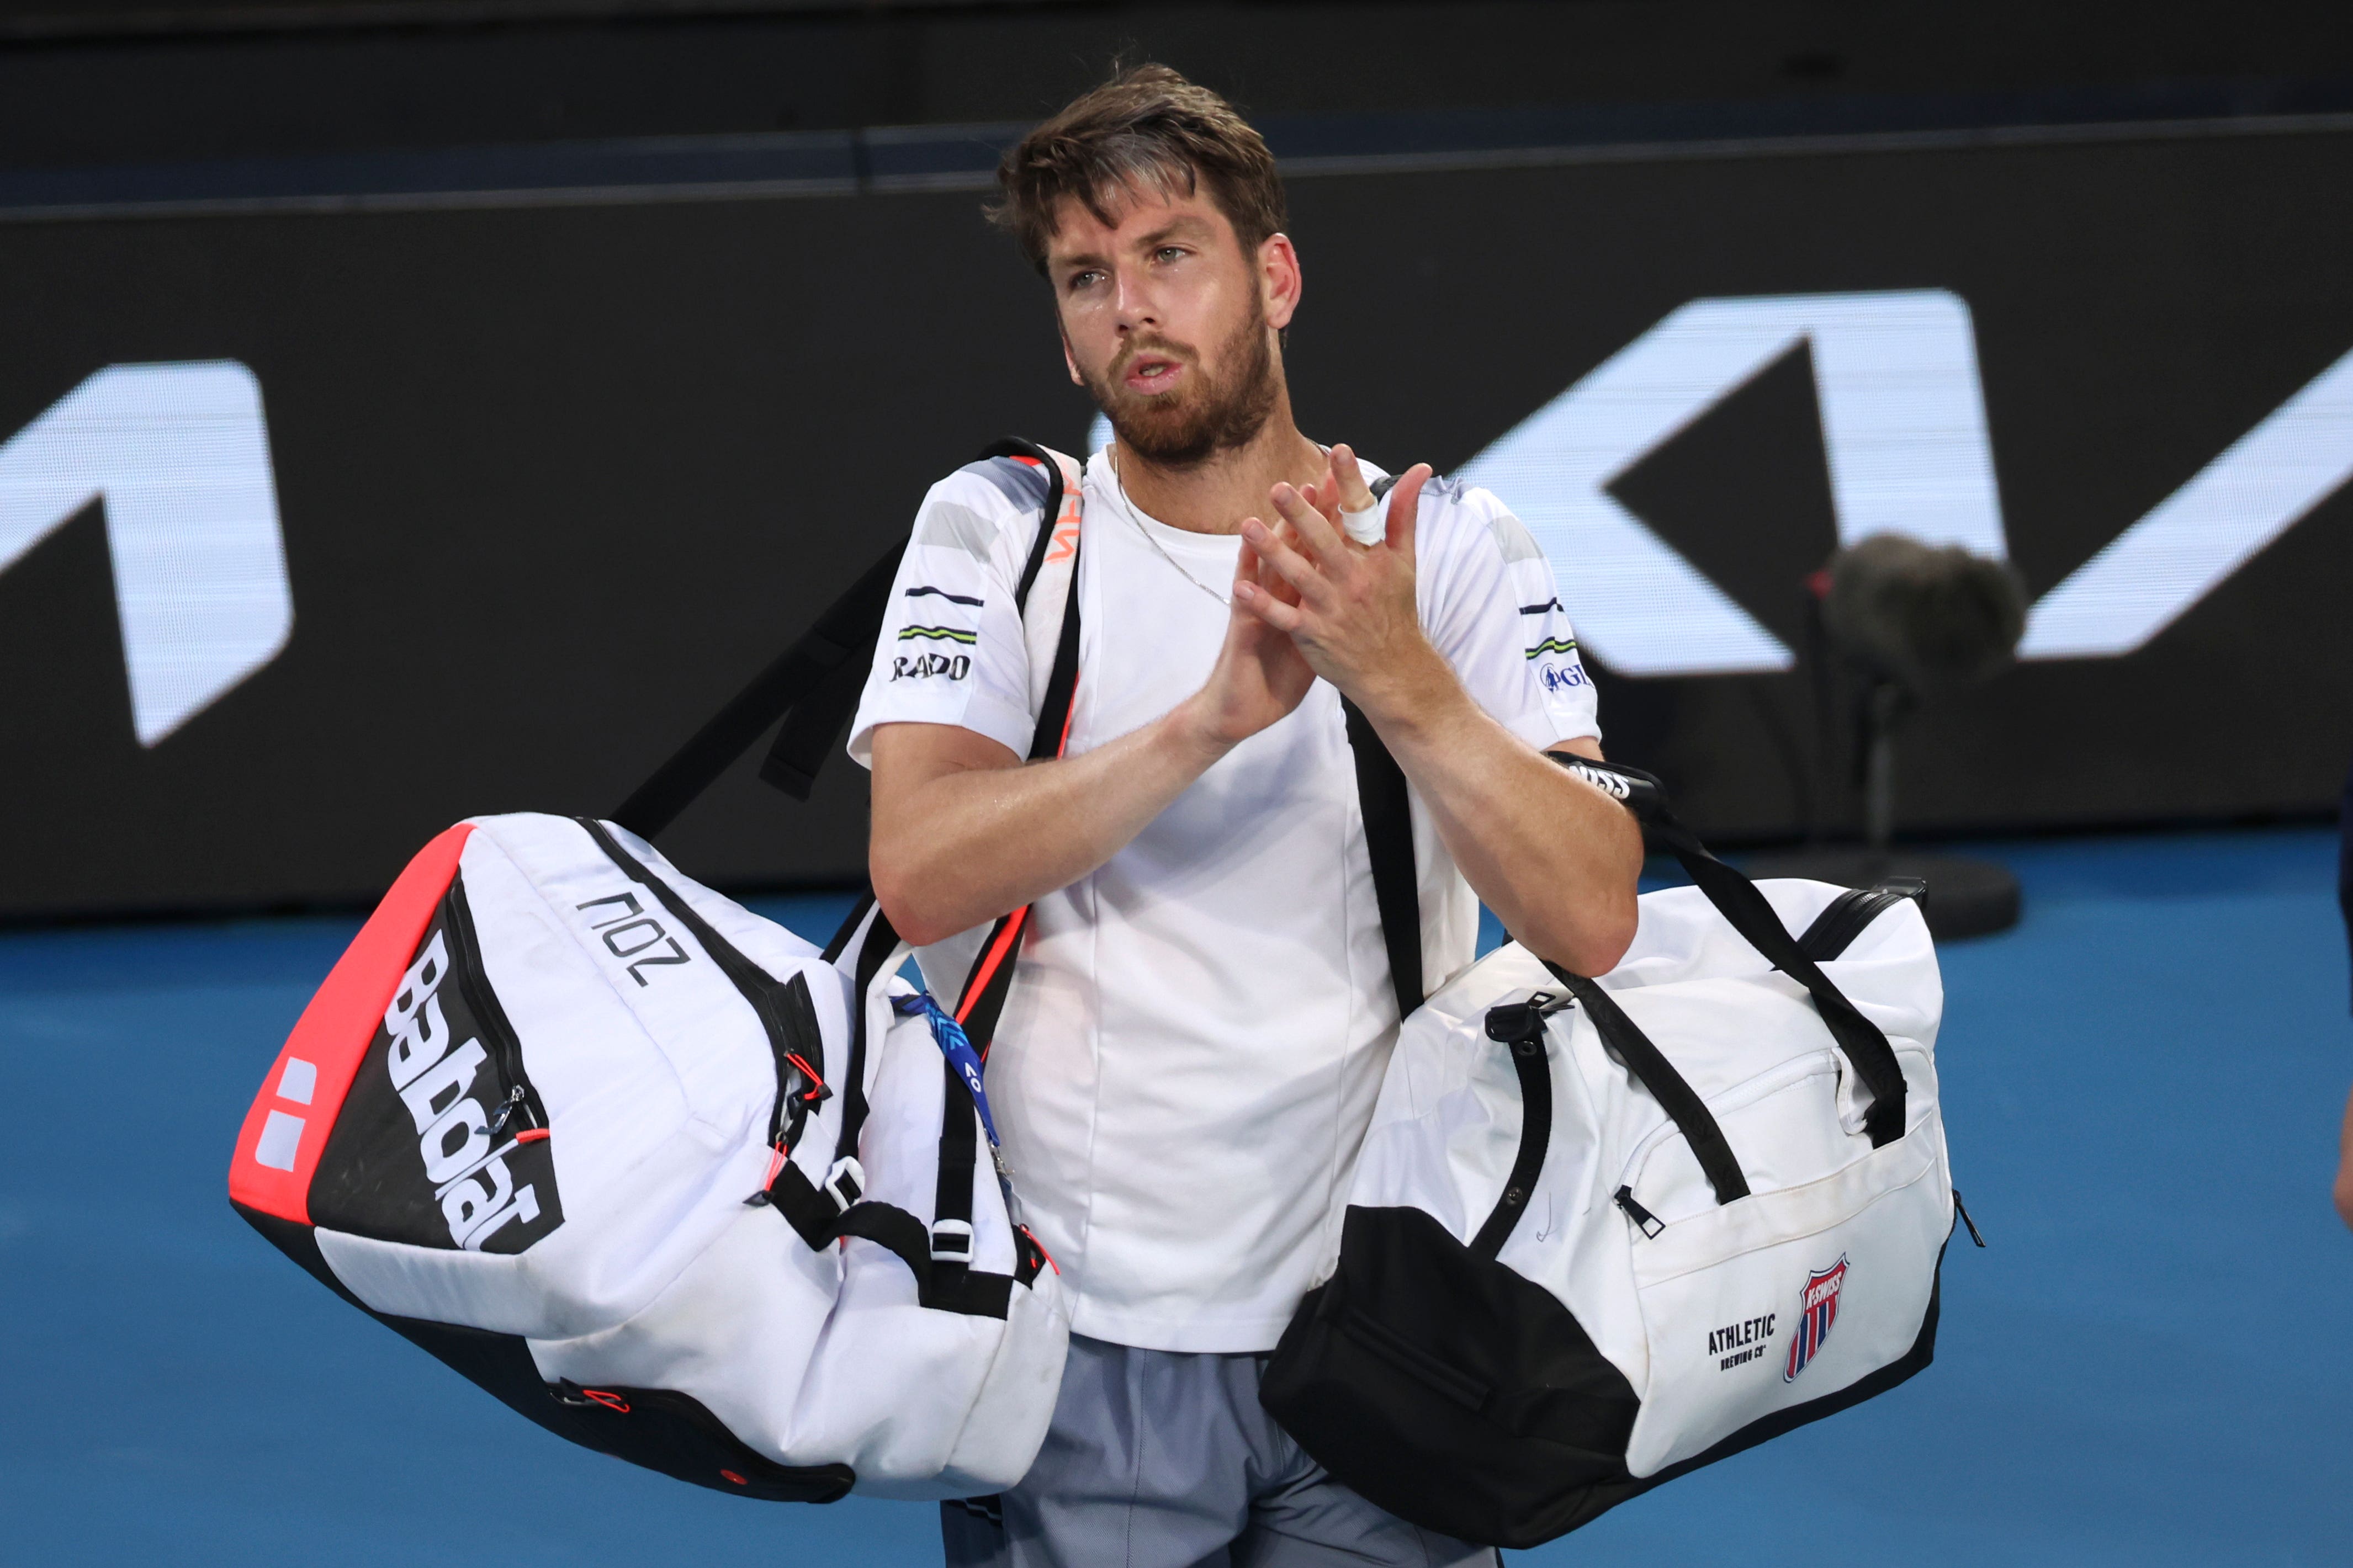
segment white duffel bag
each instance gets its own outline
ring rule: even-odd
[[[1002,1489],[1027,1471],[1050,1420],[1068,1338],[1059,1278],[1017,1225],[979,1125],[986,1097],[949,1054],[962,1040],[892,973],[905,951],[870,904],[828,954],[681,875],[643,839],[605,822],[522,813],[473,819],[438,837],[406,869],[307,1009],[248,1113],[230,1171],[231,1198],[251,1223],[322,1280],[543,1426],[582,1444],[720,1490],[785,1500],[829,1500],[848,1490],[944,1499]]]
[[[1440,988],[1403,1026],[1353,1181],[1335,1274],[1302,1307],[1267,1372],[1263,1399],[1303,1447],[1345,1484],[1416,1524],[1514,1549],[1552,1539],[1648,1488],[1894,1386],[1933,1355],[1941,1254],[1955,1216],[1932,1055],[1943,1004],[1937,962],[1912,887],[1854,890],[1795,879],[1750,884],[1675,825],[1646,775],[1593,767],[1584,776],[1641,809],[1653,840],[1682,857],[1697,885],[1643,895],[1633,948],[1599,981],[1568,975],[1510,943]]]

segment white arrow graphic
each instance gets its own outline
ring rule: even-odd
[[[259,384],[243,363],[215,361],[111,366],[100,370],[0,447],[0,572],[96,500],[102,500],[135,732],[150,748],[282,650],[291,632],[293,613]]]
[[[1968,306],[1945,289],[1701,300],[1682,307],[1471,460],[1459,476],[1505,496],[1555,563],[1564,599],[1582,641],[1613,668],[1641,676],[1788,668],[1789,650],[1607,492],[1609,486],[1645,456],[1695,422],[1802,342],[1810,343],[1839,537],[1846,544],[1887,530],[2001,558],[2006,549]]]
[[[2019,657],[2042,659],[2118,656],[2145,645],[2275,538],[2353,478],[2353,352],[2341,358],[2037,602],[2030,614]]]

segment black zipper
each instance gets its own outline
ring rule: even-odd
[[[461,878],[451,881],[446,900],[446,928],[458,952],[454,967],[460,994],[475,1019],[480,1035],[488,1040],[501,1077],[503,1097],[491,1110],[487,1132],[494,1140],[519,1116],[526,1128],[546,1129],[549,1125],[544,1107],[524,1072],[520,1038],[486,977],[477,932]]]
[[[1634,1198],[1630,1187],[1621,1185],[1613,1195],[1614,1201],[1646,1237],[1654,1238],[1663,1231],[1664,1224]]]

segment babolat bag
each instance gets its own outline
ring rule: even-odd
[[[1799,879],[1752,883],[1707,852],[1671,815],[1653,778],[1603,763],[1571,768],[1637,810],[1653,844],[1677,854],[1695,885],[1642,895],[1638,936],[1619,966],[1597,980],[1570,975],[1507,943],[1442,988],[1404,1024],[1353,1180],[1335,1271],[1299,1309],[1264,1376],[1262,1401],[1305,1449],[1348,1487],[1416,1524],[1482,1543],[1522,1549],[1555,1538],[1649,1488],[1892,1388],[1928,1364],[1934,1351],[1942,1251],[1956,1218],[1932,1056],[1943,1002],[1937,963],[1913,884],[1857,891]]]
[[[896,973],[908,952],[868,894],[824,951],[684,876],[626,823],[656,832],[781,714],[786,719],[766,771],[803,793],[849,712],[892,579],[895,550],[609,821],[525,813],[472,818],[436,837],[404,870],[302,1015],[244,1121],[229,1174],[238,1213],[323,1283],[543,1426],[577,1443],[703,1486],[773,1500],[830,1501],[849,1491],[936,1500],[997,1491],[1020,1479],[1043,1439],[1067,1352],[1068,1311],[1051,1260],[1018,1222],[1018,1203],[996,1160],[981,1066],[1022,923],[1008,916],[952,1012]],[[1070,664],[1056,672],[1063,709],[1075,680],[1076,465],[1041,448],[1008,444],[1042,505],[1035,558],[1056,533],[1071,545],[1063,561],[1026,579]]]

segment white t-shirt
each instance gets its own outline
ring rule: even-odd
[[[989,1100],[1028,1222],[1060,1268],[1078,1333],[1126,1345],[1176,1352],[1267,1352],[1336,1252],[1339,1207],[1398,1025],[1338,691],[1319,680],[1294,713],[1234,748],[1103,867],[1038,902],[988,1064]],[[1034,480],[1002,458],[964,468],[934,487],[919,512],[849,746],[869,766],[872,729],[899,721],[960,725],[1027,755],[1032,736],[1028,657],[1012,595],[1039,521]],[[1081,668],[1067,750],[1079,754],[1150,723],[1203,685],[1223,641],[1240,539],[1174,530],[1134,510],[1102,452],[1087,468],[1079,581]],[[1416,534],[1421,623],[1481,706],[1534,746],[1597,734],[1596,704],[1546,561],[1525,528],[1491,493],[1436,479],[1422,490]],[[1472,960],[1478,905],[1414,801],[1427,982],[1433,989]]]

